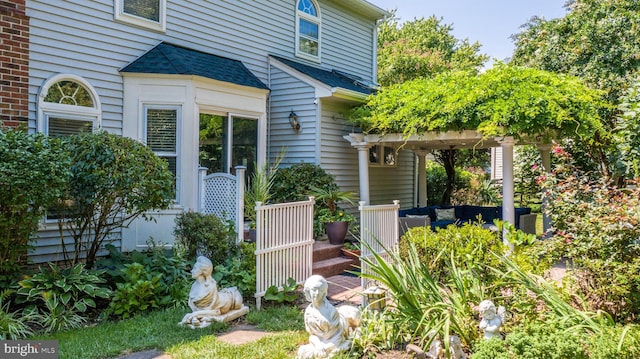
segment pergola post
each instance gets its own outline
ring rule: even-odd
[[[542,165],[545,172],[551,172],[551,155],[550,157],[551,150],[551,144],[538,144],[537,147],[540,152]],[[547,206],[548,202],[547,194],[545,189],[542,195],[542,201],[543,223],[543,230],[545,234],[549,230],[551,226],[551,222],[549,217],[545,214],[545,210]]]
[[[427,191],[426,168],[426,157],[429,151],[423,150],[414,150],[415,155],[418,157],[418,207],[427,207]]]
[[[515,142],[513,138],[509,136],[499,139],[498,140],[502,149],[502,160],[503,182],[503,197],[502,214],[503,220],[515,225],[514,185],[513,162],[514,146]],[[513,245],[506,238],[503,234],[503,240],[505,245],[509,246],[510,249],[513,250]]]
[[[343,137],[350,142],[352,147],[356,148],[358,152],[359,185],[360,198],[360,202],[363,202],[368,205],[370,201],[369,186],[369,150],[373,145],[366,142],[363,134],[352,134]]]

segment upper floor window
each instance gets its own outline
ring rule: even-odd
[[[158,31],[165,31],[166,25],[165,20],[166,4],[166,0],[115,0],[115,13],[114,15],[116,20],[126,22],[130,24],[147,28]]]
[[[311,0],[298,0],[296,14],[296,55],[302,57],[317,61],[320,59],[320,28],[321,22],[317,4]]]

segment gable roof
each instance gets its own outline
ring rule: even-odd
[[[121,72],[134,73],[169,74],[189,75],[200,76],[220,81],[262,89],[269,88],[261,81],[240,61],[227,58],[164,42],[162,42],[120,70]]]
[[[376,84],[369,83],[363,79],[351,74],[337,70],[326,70],[283,58],[272,54],[271,57],[291,68],[320,82],[332,88],[340,88],[360,93],[366,95],[372,94],[377,88]]]

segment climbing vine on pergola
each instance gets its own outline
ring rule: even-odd
[[[446,73],[430,79],[417,79],[382,89],[368,99],[367,103],[355,110],[350,118],[366,133],[388,134],[399,133],[408,138],[429,131],[445,132],[450,131],[475,130],[487,137],[508,136],[519,138],[524,136],[548,139],[553,136],[567,137],[590,141],[603,135],[599,111],[608,106],[599,90],[589,88],[577,78],[535,69],[498,64],[491,69],[478,75],[461,72]]]

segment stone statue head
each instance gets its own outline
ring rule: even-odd
[[[479,312],[482,317],[488,320],[489,320],[493,319],[496,315],[496,308],[493,302],[489,300],[484,300],[479,304],[478,309]]]
[[[306,300],[313,303],[317,303],[326,297],[328,288],[328,284],[325,278],[319,275],[312,275],[305,281],[304,288],[304,292]]]
[[[205,278],[211,276],[213,270],[213,266],[211,261],[207,258],[203,256],[199,256],[196,261],[191,272],[193,278],[197,278],[201,275],[205,277]]]

